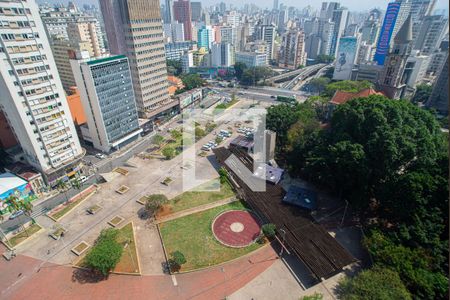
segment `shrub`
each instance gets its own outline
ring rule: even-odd
[[[175,149],[171,147],[167,147],[162,150],[162,152],[163,156],[168,160],[172,159],[175,155]]]
[[[171,257],[169,260],[169,265],[171,269],[172,272],[178,272],[180,269],[182,265],[186,263],[186,259],[184,255],[184,254],[179,251],[175,251],[171,253]]]
[[[145,205],[145,209],[148,214],[150,217],[154,217],[156,213],[161,207],[163,205],[168,202],[168,199],[165,195],[161,194],[155,194],[148,196]]]
[[[268,238],[272,238],[274,237],[276,232],[276,228],[275,224],[270,223],[268,224],[264,224],[262,227],[262,231],[264,235]]]

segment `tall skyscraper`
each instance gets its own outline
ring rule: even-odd
[[[406,78],[404,78],[404,72],[408,58],[411,52],[412,32],[412,18],[409,16],[395,37],[392,48],[389,52],[384,63],[384,67],[380,79],[380,86],[383,91],[389,98],[396,99],[402,98],[406,88]]]
[[[124,55],[117,55],[91,59],[86,51],[82,52],[73,53],[71,63],[78,89],[80,93],[84,111],[86,116],[89,134],[85,136],[85,140],[90,140],[95,148],[107,152],[120,149],[124,145],[132,141],[137,139],[142,131],[139,126],[130,70],[127,57]]]
[[[213,31],[211,27],[212,26],[201,26],[203,27],[199,29],[197,35],[197,42],[198,48],[204,48],[208,50],[211,48],[214,39],[213,35]]]
[[[168,24],[174,21],[173,6],[173,0],[165,0],[165,10],[164,19],[164,23]]]
[[[191,3],[192,21],[199,22],[201,21],[202,15],[202,7],[201,2],[191,2]]]
[[[169,98],[168,91],[167,70],[163,38],[163,33],[159,5],[159,1],[155,0],[100,0],[101,9],[105,20],[107,37],[110,42],[111,54],[124,54],[128,57],[133,80],[133,85],[138,111],[141,117],[150,119],[157,123],[161,120],[175,113],[177,109],[177,103]]]
[[[184,30],[185,40],[192,40],[192,22],[191,24],[192,15],[191,8],[189,0],[179,0],[174,2],[173,7],[174,19],[184,25]]]
[[[213,43],[211,50],[211,65],[214,67],[229,67],[233,65],[234,65],[235,57],[234,47],[229,43],[226,43],[223,42],[219,43]]]
[[[279,66],[284,68],[295,69],[302,65],[305,66],[306,64],[305,40],[305,36],[302,30],[292,29],[283,35],[282,43],[280,49],[279,56]]]
[[[68,52],[71,51],[81,51],[81,50],[90,52],[91,48],[89,42],[78,42],[61,38],[53,38],[51,46],[57,68],[64,90],[68,93],[70,92],[72,87],[77,85],[76,84],[75,80],[70,63],[70,60]],[[91,52],[90,55],[95,56]]]
[[[448,32],[448,18],[446,18],[442,15],[434,15],[432,16],[425,16],[421,22],[420,31],[417,33],[413,49],[420,50],[423,55],[431,55],[439,46],[444,37]]]
[[[71,116],[64,91],[60,80],[46,33],[36,3],[32,1],[20,2],[8,1],[0,4],[3,11],[9,10],[8,16],[3,16],[3,24],[0,30],[0,107],[23,151],[26,162],[43,173],[50,185],[73,170],[77,170],[79,161],[83,155]]]
[[[257,25],[255,28],[254,36],[255,34],[255,40],[261,40],[266,42],[267,43],[267,47],[266,52],[268,59],[274,59],[275,57],[274,49],[275,37],[276,33],[274,25]]]
[[[411,7],[410,12],[412,16],[413,24],[413,40],[415,40],[417,35],[419,31],[423,20],[425,16],[430,16],[433,10],[436,3],[436,0],[412,0],[411,3]]]
[[[449,81],[449,70],[448,53],[444,64],[441,69],[436,81],[431,95],[429,99],[426,104],[427,107],[432,107],[436,109],[440,113],[448,115],[449,101],[448,87]]]
[[[279,1],[278,0],[274,0],[273,3],[273,10],[278,10],[279,6]]]
[[[408,0],[397,0],[397,1],[389,3],[387,9],[383,23],[381,29],[378,40],[375,54],[374,59],[379,65],[383,65],[387,54],[388,54],[392,38],[393,40],[402,26],[409,14],[411,6],[411,2]]]

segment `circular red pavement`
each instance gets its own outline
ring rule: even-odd
[[[260,235],[261,227],[258,218],[253,214],[247,211],[235,210],[231,211],[226,211],[215,218],[212,225],[212,230],[214,235],[218,241],[227,246],[234,247],[244,247],[249,245]]]

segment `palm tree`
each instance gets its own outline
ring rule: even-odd
[[[76,188],[74,189],[80,190],[82,186],[82,184],[80,180],[78,179],[80,178],[76,178],[71,181],[72,187]]]
[[[16,195],[12,194],[6,198],[6,202],[11,212],[12,214],[21,210],[25,211],[23,201],[20,201],[18,197]],[[22,223],[21,226],[22,228],[26,233],[28,236],[28,233]]]
[[[31,214],[33,209],[33,205],[29,202],[25,202],[24,200],[21,200],[19,204],[20,208],[24,211],[24,214],[31,218]],[[27,235],[28,237],[29,235],[25,227],[23,227]],[[33,218],[32,220],[34,221]]]

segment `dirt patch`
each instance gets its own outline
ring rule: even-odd
[[[159,210],[156,216],[157,218],[158,219],[165,216],[172,214],[172,206],[168,204],[164,204]]]

